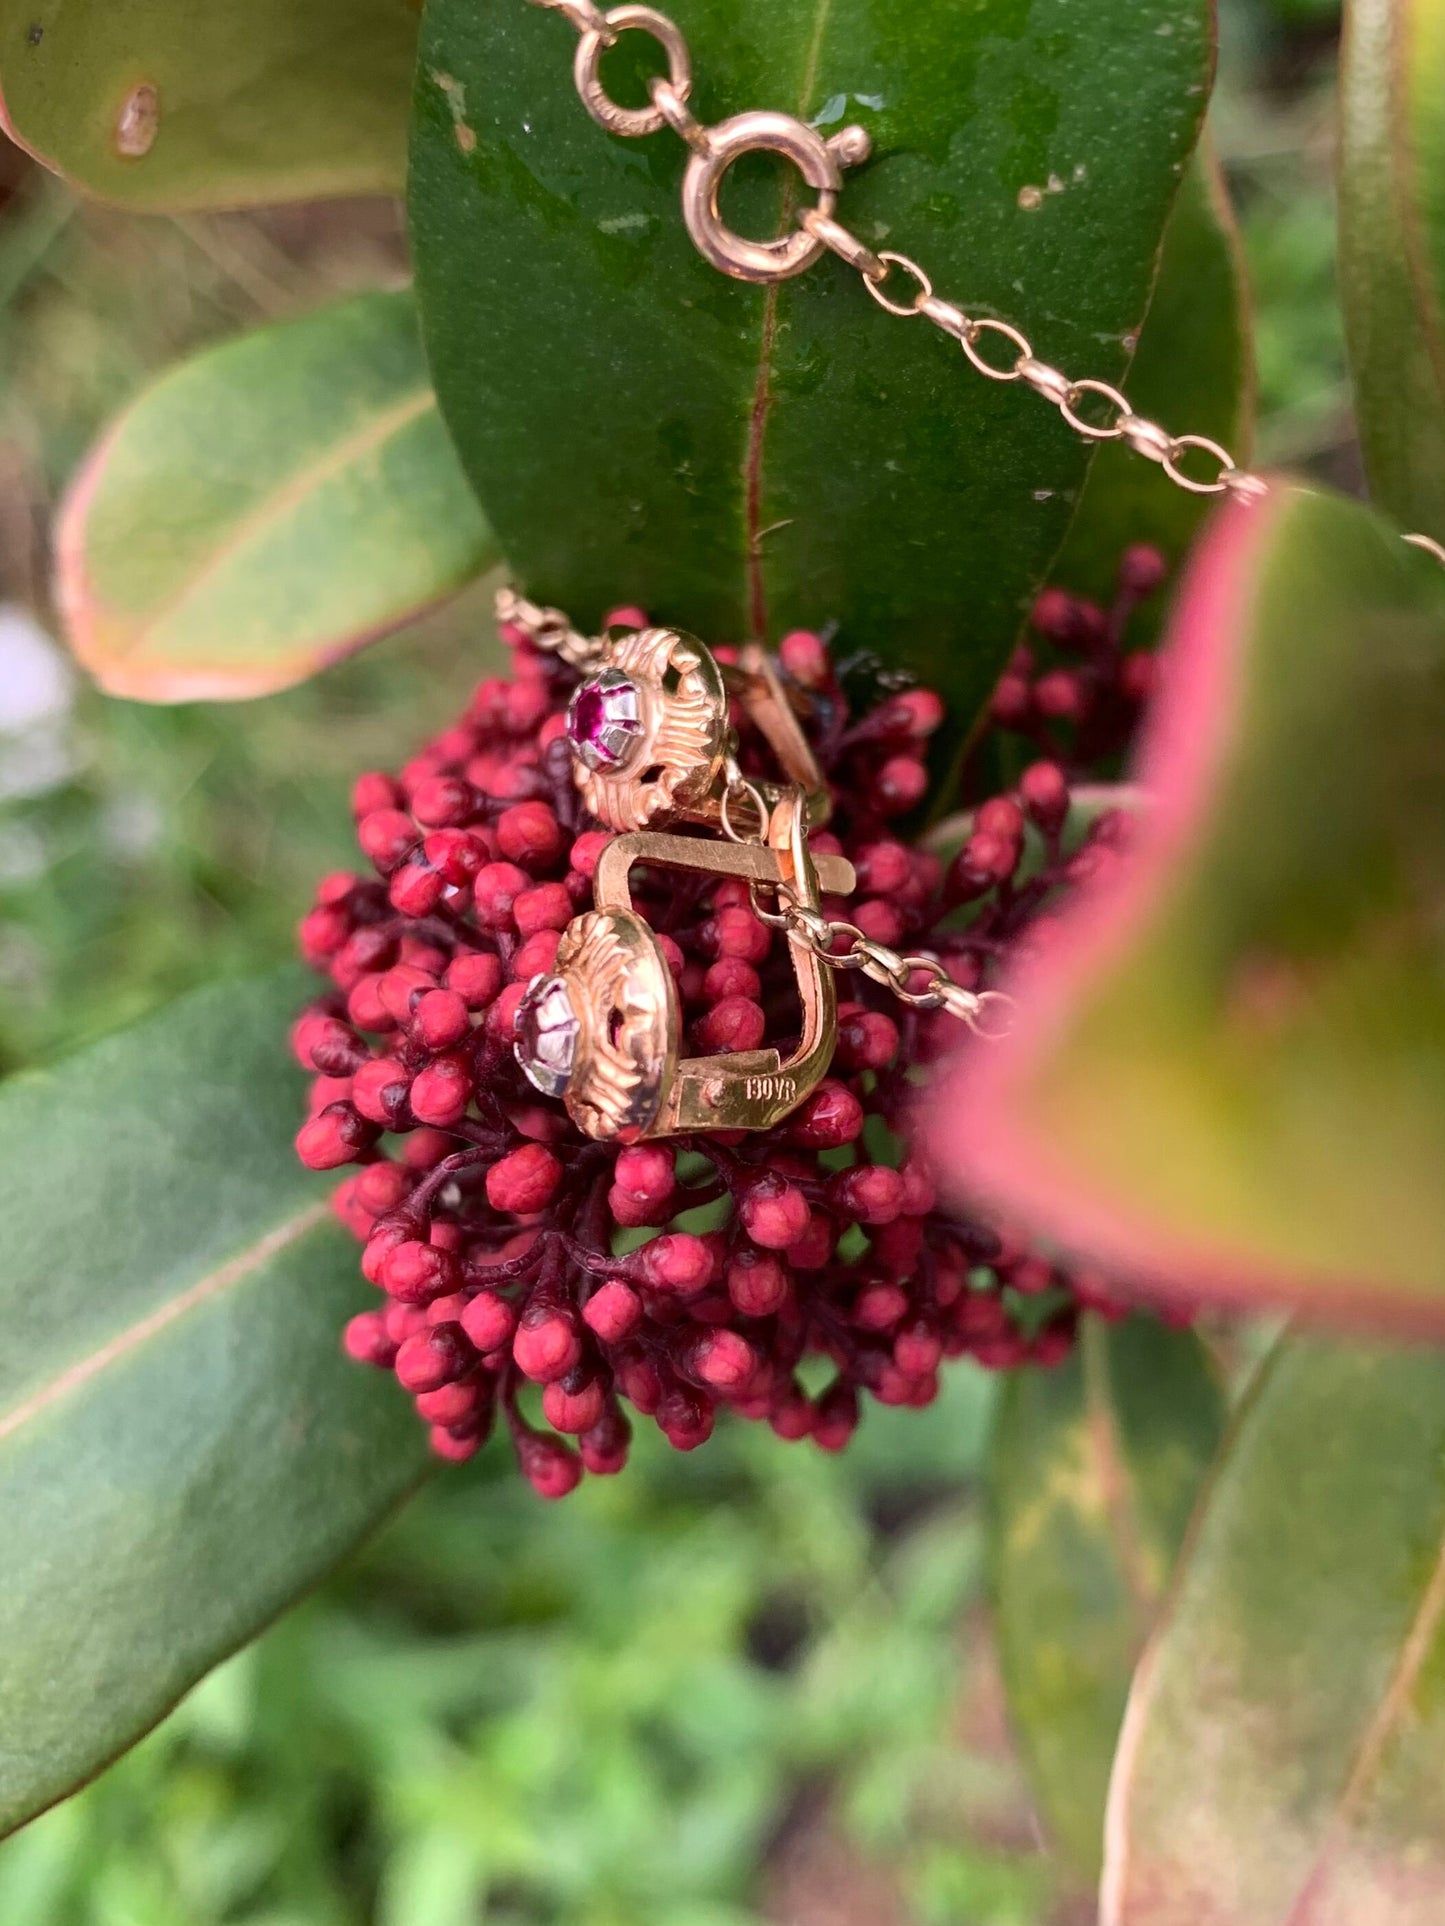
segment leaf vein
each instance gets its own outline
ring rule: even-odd
[[[4,1443],[55,1404],[87,1384],[194,1309],[239,1284],[282,1251],[325,1220],[329,1206],[320,1201],[274,1229],[142,1319],[70,1365],[0,1418],[0,1445]]]

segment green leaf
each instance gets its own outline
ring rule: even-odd
[[[113,426],[74,481],[57,528],[57,593],[75,654],[110,693],[154,702],[250,697],[288,687],[448,597],[496,559],[496,551],[440,421],[423,358],[410,293],[368,294],[212,349],[160,378]]]
[[[1235,219],[1217,154],[1206,139],[1186,175],[1166,232],[1157,283],[1126,388],[1135,411],[1180,433],[1200,434],[1218,441],[1243,467],[1249,460],[1255,407],[1248,293]],[[1175,563],[1186,554],[1213,503],[1184,491],[1122,444],[1105,444],[1094,459],[1077,516],[1053,575],[1076,592],[1108,601],[1115,590],[1119,558],[1131,543],[1152,543]]]
[[[175,212],[366,193],[399,193],[405,173],[405,131],[419,7],[411,0],[206,0],[0,0],[0,127],[83,193],[138,210]]]
[[[1431,1351],[1299,1340],[1282,1347],[1248,1403],[1195,1531],[1175,1595],[1134,1688],[1111,1789],[1102,1926],[1436,1926],[1445,1913],[1445,1489],[1445,1358]]]
[[[840,620],[847,642],[909,666],[947,692],[961,722],[982,702],[1071,518],[1088,457],[1055,412],[1024,387],[984,381],[934,327],[886,318],[836,259],[772,291],[725,280],[693,250],[678,205],[686,149],[668,133],[637,142],[608,136],[582,110],[570,77],[571,37],[563,20],[534,8],[430,0],[424,17],[412,151],[412,223],[424,325],[442,409],[507,555],[529,589],[589,624],[624,600],[718,640]],[[901,249],[927,267],[940,294],[1029,330],[1039,353],[1080,375],[1119,379],[1146,310],[1158,247],[1209,89],[1212,9],[1204,0],[978,0],[964,8],[953,0],[687,0],[676,12],[693,50],[696,112],[711,122],[745,108],[784,108],[833,130],[854,121],[872,134],[876,159],[849,177],[839,214],[867,243]],[[742,167],[723,200],[738,231],[771,235],[791,217],[774,172]],[[603,76],[619,99],[641,88],[608,61]]]
[[[1104,1808],[1110,1770],[1133,1671],[1157,1615],[1195,1500],[1224,1428],[1224,1400],[1203,1348],[1194,1336],[1141,1317],[1113,1326],[1086,1318],[1075,1356],[1059,1371],[1015,1373],[1001,1399],[990,1469],[990,1544],[996,1632],[1012,1719],[1027,1757],[1035,1791],[1057,1841],[1082,1875],[1096,1881],[1101,1867]]]
[[[1120,877],[1083,897],[1040,962],[1014,984],[1020,1005],[1011,1042],[970,1055],[946,1102],[939,1152],[963,1186],[1110,1269],[1189,1300],[1294,1301],[1313,1310],[1445,1329],[1445,632],[1445,572],[1372,512],[1339,497],[1278,484],[1261,504],[1229,509],[1199,558],[1181,601],[1139,778],[1151,799]]]
[[[355,1247],[331,1221],[323,1190],[297,1165],[290,1145],[300,1107],[299,1077],[286,1067],[285,1027],[304,990],[298,972],[205,990],[46,1073],[25,1075],[0,1088],[0,1210],[7,1228],[0,1292],[0,1543],[0,1831],[12,1829],[89,1778],[152,1725],[211,1665],[251,1637],[358,1541],[423,1475],[424,1438],[403,1398],[340,1355],[339,1328],[360,1299]]]
[[[1360,434],[1374,496],[1405,526],[1445,541],[1445,9],[1438,0],[1353,0],[1348,11],[1342,70],[1342,148],[1340,186],[1340,272]]]

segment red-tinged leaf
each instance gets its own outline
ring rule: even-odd
[[[1445,1329],[1445,572],[1370,512],[1338,497],[1279,484],[1260,506],[1229,508],[1198,559],[1182,599],[1140,776],[1151,797],[1130,859],[1063,919],[1047,954],[1014,985],[1020,1002],[1013,1041],[972,1051],[940,1105],[939,1154],[960,1188],[1149,1288],[1192,1300],[1291,1301],[1311,1309]]]
[[[1445,1915],[1445,1358],[1438,1351],[1314,1340],[1289,1341],[1265,1368],[1241,1415],[1191,1535],[1173,1597],[1135,1681],[1110,1787],[1102,1926],[1436,1926]]]
[[[424,362],[410,293],[369,293],[213,348],[161,377],[115,423],[75,479],[56,526],[57,596],[74,653],[108,693],[155,702],[247,698],[289,687],[444,600],[498,558],[441,422]]]

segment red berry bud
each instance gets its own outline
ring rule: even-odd
[[[923,800],[928,788],[927,770],[922,762],[913,757],[897,755],[885,762],[874,779],[873,794],[878,807],[886,816],[901,815],[913,809]]]
[[[623,1342],[637,1327],[643,1316],[643,1304],[637,1294],[624,1282],[615,1279],[602,1284],[587,1302],[582,1315],[589,1328],[607,1345]]]
[[[863,1163],[837,1174],[829,1183],[830,1197],[840,1210],[860,1223],[870,1225],[886,1224],[899,1215],[903,1207],[904,1183],[897,1171],[887,1166]]]
[[[623,1469],[627,1461],[632,1429],[614,1400],[607,1408],[598,1424],[579,1439],[579,1447],[586,1470],[595,1475],[615,1475]]]
[[[556,1437],[523,1432],[516,1439],[516,1451],[522,1472],[541,1498],[557,1501],[575,1489],[582,1476],[582,1461]]]
[[[572,901],[564,885],[559,882],[550,882],[519,892],[512,905],[512,916],[519,934],[525,939],[541,931],[562,931],[572,919],[574,911]]]
[[[674,1233],[655,1238],[637,1254],[642,1279],[654,1288],[687,1296],[704,1290],[711,1281],[713,1265],[712,1252],[702,1239],[689,1233]]]
[[[513,1341],[513,1355],[518,1368],[534,1382],[544,1383],[563,1379],[578,1364],[582,1348],[571,1320],[544,1303],[533,1302],[524,1314]]]
[[[804,688],[812,690],[826,688],[832,680],[832,669],[827,646],[818,635],[810,631],[798,630],[785,635],[779,645],[779,660],[785,672]]]
[[[370,812],[358,823],[358,841],[363,851],[383,875],[389,874],[420,841],[420,836],[412,817],[395,808],[386,808]]]
[[[471,1069],[464,1054],[454,1053],[439,1058],[418,1073],[411,1085],[410,1100],[413,1113],[421,1123],[437,1127],[446,1127],[456,1123],[465,1115],[471,1099],[473,1084]]]
[[[493,1001],[502,987],[503,970],[500,958],[492,952],[478,951],[459,954],[448,966],[445,979],[447,988],[459,994],[473,1011],[483,1009]]]
[[[480,1414],[490,1395],[484,1383],[473,1378],[445,1383],[435,1389],[423,1391],[416,1395],[416,1406],[419,1417],[430,1424],[446,1428],[464,1428]]]
[[[433,1391],[459,1377],[474,1360],[474,1354],[459,1325],[442,1325],[409,1338],[399,1347],[395,1367],[397,1378],[405,1389],[414,1393]]]
[[[1169,565],[1164,553],[1152,545],[1136,544],[1125,551],[1120,563],[1118,577],[1120,588],[1129,594],[1141,598],[1150,596],[1163,586],[1169,575]]]
[[[759,1318],[775,1315],[788,1303],[791,1294],[787,1271],[775,1257],[744,1245],[732,1256],[727,1273],[727,1286],[729,1297],[739,1313],[746,1317]]]
[[[397,811],[403,800],[401,789],[388,775],[373,772],[360,775],[353,785],[351,801],[354,815],[359,820],[381,811]]]
[[[485,1289],[470,1297],[460,1317],[462,1328],[478,1352],[485,1354],[497,1351],[509,1342],[516,1327],[515,1314],[506,1300],[493,1291]]]
[[[480,797],[474,787],[463,778],[454,776],[438,776],[421,781],[412,792],[411,805],[412,813],[418,823],[430,829],[461,825],[472,818],[480,805]]]
[[[704,1055],[754,1051],[762,1044],[766,1026],[764,1012],[758,1004],[744,997],[733,996],[724,998],[710,1008],[694,1028],[698,1044]]]
[[[547,1421],[559,1432],[573,1434],[588,1432],[602,1419],[607,1395],[601,1382],[585,1375],[585,1367],[580,1366],[563,1380],[548,1383],[543,1390],[542,1409]]]
[[[297,1153],[302,1163],[312,1170],[329,1170],[353,1162],[374,1144],[379,1133],[374,1125],[362,1117],[350,1102],[340,1101],[329,1104],[302,1127],[295,1140]]]
[[[758,1356],[751,1345],[736,1332],[724,1329],[711,1331],[693,1343],[687,1352],[686,1369],[700,1382],[726,1395],[740,1390],[752,1376],[758,1365]]]
[[[545,1209],[562,1178],[562,1163],[543,1145],[535,1142],[523,1145],[503,1158],[488,1171],[485,1182],[487,1198],[494,1210],[528,1216]]]
[[[856,1432],[860,1417],[857,1392],[851,1384],[841,1381],[832,1385],[818,1401],[812,1436],[819,1448],[831,1454],[844,1450]]]
[[[509,861],[487,864],[478,872],[474,885],[474,897],[478,919],[485,929],[507,929],[511,927],[515,902],[531,885],[531,880],[523,870]]]
[[[765,1249],[784,1250],[799,1240],[808,1229],[810,1215],[807,1200],[801,1191],[776,1174],[766,1174],[753,1181],[739,1197],[738,1212],[744,1227],[754,1243]]]
[[[343,1342],[345,1353],[355,1361],[389,1369],[395,1360],[398,1348],[387,1333],[384,1315],[378,1312],[366,1312],[352,1318],[345,1327]]]
[[[709,953],[718,957],[736,957],[754,964],[760,963],[767,957],[771,942],[769,930],[747,909],[740,906],[729,906],[721,909],[702,926],[701,941]]]
[[[418,1000],[413,1011],[412,1024],[417,1039],[430,1051],[445,1051],[470,1034],[471,1027],[470,1014],[465,998],[454,989],[439,989],[424,993]]]
[[[502,856],[536,874],[549,868],[560,859],[564,846],[564,836],[556,815],[550,807],[538,800],[513,805],[502,813],[496,824],[497,843]]]
[[[731,997],[743,998],[756,1002],[760,999],[762,988],[761,978],[756,968],[741,957],[726,956],[713,963],[703,975],[700,992],[707,1002],[715,1004]]]
[[[389,1294],[401,1302],[413,1305],[423,1305],[455,1289],[458,1281],[458,1270],[453,1256],[428,1242],[408,1238],[395,1244],[385,1255],[381,1264],[380,1281]]]
[[[811,1149],[831,1149],[856,1141],[864,1126],[864,1111],[860,1099],[843,1083],[829,1078],[823,1082],[788,1123],[788,1134],[791,1141]]]
[[[1025,771],[1019,783],[1019,794],[1028,816],[1048,835],[1056,835],[1068,815],[1070,801],[1068,784],[1063,772],[1055,763],[1039,761]]]

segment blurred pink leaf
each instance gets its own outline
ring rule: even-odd
[[[1366,509],[1330,494],[1279,484],[1260,506],[1230,506],[1207,540],[1182,597],[1139,774],[1151,797],[1131,858],[1062,920],[1050,949],[1014,985],[1021,1005],[1013,1041],[971,1050],[941,1103],[937,1155],[958,1190],[1154,1293],[1192,1300],[1271,1301],[1438,1330],[1445,1324],[1445,571]]]

